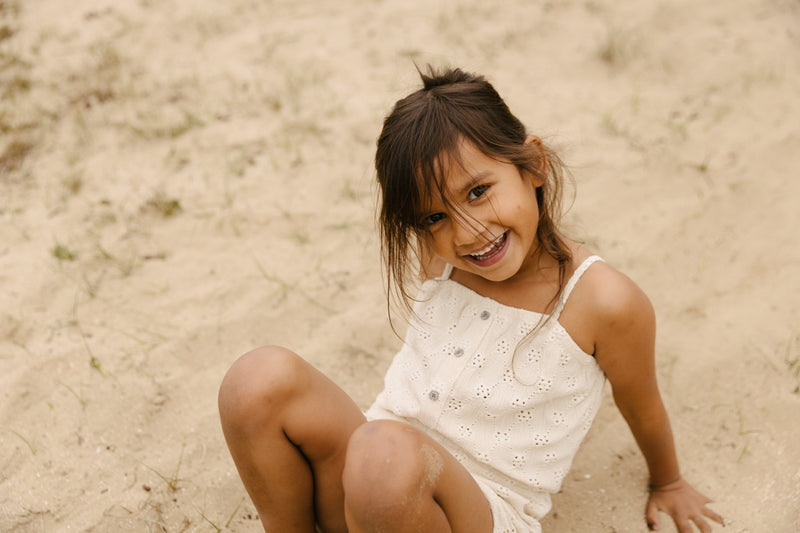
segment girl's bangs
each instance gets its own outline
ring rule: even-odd
[[[436,137],[440,142],[431,143],[420,151],[416,159],[414,183],[418,200],[416,205],[419,212],[414,214],[415,220],[419,223],[430,207],[432,198],[439,198],[444,204],[449,206],[452,202],[448,195],[444,182],[447,168],[462,165],[460,149],[460,145],[464,137],[453,125],[448,123],[443,129],[441,137]]]

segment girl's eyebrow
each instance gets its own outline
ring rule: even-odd
[[[459,195],[462,196],[470,191],[478,182],[482,181],[492,175],[491,171],[485,170],[475,174],[471,174],[469,178],[461,187],[459,191]]]

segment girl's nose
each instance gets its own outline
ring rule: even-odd
[[[474,227],[478,222],[454,217],[452,220],[453,243],[458,247],[471,245],[475,239],[475,238],[478,233]]]

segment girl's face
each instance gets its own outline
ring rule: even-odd
[[[527,173],[522,173],[514,164],[494,159],[486,155],[469,142],[462,142],[460,150],[461,164],[451,160],[443,162],[443,189],[447,202],[437,195],[432,198],[423,216],[422,227],[428,230],[422,237],[432,253],[461,270],[468,271],[491,281],[504,281],[513,277],[530,264],[532,256],[538,245],[536,234],[539,213],[535,190],[543,184]]]

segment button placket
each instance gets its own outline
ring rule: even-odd
[[[434,420],[432,428],[438,427],[439,419],[447,407],[450,391],[459,388],[458,383],[466,379],[476,371],[474,365],[469,364],[472,356],[464,357],[477,352],[483,344],[487,335],[492,328],[495,321],[493,315],[494,309],[484,305],[473,306],[470,313],[472,320],[479,319],[469,326],[470,333],[464,333],[451,331],[450,359],[443,359],[436,373],[436,378],[430,381],[425,394],[426,400],[437,406],[431,405],[431,415]],[[463,309],[460,320],[467,320],[467,310]],[[456,321],[459,317],[453,317]]]

